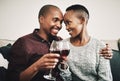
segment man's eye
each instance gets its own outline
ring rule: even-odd
[[[56,22],[59,20],[57,19],[52,20],[55,22]]]
[[[56,22],[57,22],[57,19],[53,20]]]

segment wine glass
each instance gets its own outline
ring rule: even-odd
[[[60,50],[60,63],[61,63],[59,67],[63,69],[67,68],[66,67],[65,64],[66,66],[66,59],[69,54],[70,50],[69,44],[68,41],[62,41],[62,46]]]
[[[50,52],[52,53],[56,53],[60,54],[60,51],[62,47],[62,42],[53,40],[51,45],[50,48]],[[50,69],[50,71],[48,75],[44,75],[44,77],[45,79],[55,81],[56,79],[52,74],[52,69]]]
[[[61,50],[60,55],[62,59],[62,61],[65,60],[68,55],[70,51],[69,43],[66,41],[62,41],[62,46]]]

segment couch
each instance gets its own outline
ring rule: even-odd
[[[118,40],[102,40],[103,42],[108,43],[111,47],[113,51],[113,56],[111,60],[110,61],[111,69],[113,77],[113,81],[120,81],[120,39]],[[5,81],[5,78],[6,70],[8,66],[9,61],[7,60],[9,60],[9,56],[8,53],[10,48],[15,41],[13,40],[0,39],[0,81]]]

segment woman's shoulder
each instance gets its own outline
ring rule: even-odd
[[[70,41],[70,38],[65,38],[67,39],[63,39],[62,41]]]
[[[101,40],[96,38],[91,37],[91,39],[93,42],[100,43],[105,43]]]
[[[95,38],[91,38],[92,43],[96,44],[97,46],[104,47],[105,45],[105,44],[102,40]]]

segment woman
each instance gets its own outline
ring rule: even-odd
[[[99,51],[106,46],[105,45],[105,44],[98,40],[90,36],[89,35],[87,31],[87,25],[89,17],[89,13],[87,9],[82,5],[72,5],[66,9],[66,12],[64,16],[64,20],[66,27],[66,28],[71,36],[70,38],[64,40],[64,41],[68,41],[70,45],[71,51],[70,49],[70,53],[68,57],[68,64],[72,73],[72,81],[112,81],[112,77],[111,72],[109,60],[105,59],[104,57],[100,56]]]

